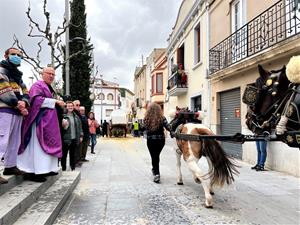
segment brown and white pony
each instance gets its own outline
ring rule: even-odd
[[[177,164],[177,185],[183,185],[182,175],[181,170],[181,155],[192,173],[196,183],[201,183],[205,193],[205,207],[209,208],[213,208],[213,204],[212,195],[214,194],[213,187],[216,185],[222,187],[225,183],[230,184],[234,181],[234,174],[238,174],[237,167],[229,158],[224,151],[219,142],[213,139],[204,139],[201,141],[189,141],[178,139],[176,141],[178,148],[176,148]],[[204,135],[214,135],[210,129],[204,125],[199,123],[188,123],[179,125],[177,128],[173,127],[171,128],[183,134]],[[209,168],[209,172],[205,175],[198,165],[198,160],[203,156],[205,156],[207,160]],[[176,118],[169,124],[176,124]]]

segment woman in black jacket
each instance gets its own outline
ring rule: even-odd
[[[164,128],[168,130],[169,131],[171,130],[169,125],[166,119],[163,115],[160,105],[159,105],[155,103],[151,103],[147,110],[144,120],[144,128],[146,133],[147,139],[147,146],[149,150],[152,162],[152,173],[154,177],[153,181],[156,183],[160,183],[160,173],[159,168],[160,154],[165,144],[165,139]]]

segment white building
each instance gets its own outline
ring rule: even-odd
[[[95,82],[95,86],[90,88],[92,94],[94,91],[95,97],[93,111],[95,114],[96,119],[100,122],[106,120],[107,122],[110,120],[111,112],[116,109],[122,109],[126,113],[128,122],[130,122],[132,117],[132,106],[134,102],[134,93],[128,89],[119,87],[119,84],[101,79],[97,78]]]
[[[119,88],[120,94],[120,99],[121,103],[120,108],[121,109],[125,112],[126,112],[128,122],[132,122],[133,115],[134,105],[134,93],[128,89],[126,88]]]
[[[95,114],[95,118],[100,122],[102,122],[105,120],[108,122],[110,119],[110,115],[113,110],[118,109],[121,105],[121,98],[119,88],[119,84],[101,79],[97,78],[95,82],[94,92],[95,96],[94,105],[93,110]],[[91,92],[93,92],[93,88],[91,88]]]

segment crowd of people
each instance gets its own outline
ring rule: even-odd
[[[28,90],[22,79],[22,73],[18,68],[21,64],[23,56],[21,51],[16,48],[10,48],[5,51],[4,58],[0,63],[0,157],[4,164],[3,175],[23,175],[27,179],[38,182],[43,182],[47,180],[47,176],[57,175],[59,170],[59,160],[63,171],[67,170],[67,157],[69,154],[70,169],[73,170],[84,162],[87,162],[86,156],[89,143],[91,139],[91,153],[95,154],[94,149],[96,142],[95,131],[100,125],[94,117],[93,113],[89,113],[89,118],[86,116],[85,107],[80,105],[80,100],[70,101],[70,97],[65,101],[57,96],[51,85],[55,77],[55,70],[51,67],[46,67],[42,70],[41,75],[42,80],[35,82],[32,86],[28,92]],[[0,185],[9,182],[0,175]]]

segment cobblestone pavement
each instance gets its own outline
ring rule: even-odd
[[[257,172],[250,170],[250,165],[239,161],[240,169],[240,175],[233,185],[219,189],[215,189],[214,204],[214,209],[207,209],[203,206],[204,200],[204,193],[202,187],[194,182],[184,162],[182,164],[184,186],[176,186],[176,160],[173,148],[173,140],[168,139],[161,156],[161,183],[157,184],[152,181],[150,159],[144,139],[128,137],[129,138],[104,138],[98,139],[95,155],[88,154],[89,162],[85,163],[80,169],[82,173],[81,180],[70,199],[55,222],[56,225],[79,224],[89,224],[94,225],[99,224],[123,224],[151,225],[158,224],[274,224],[299,224],[300,218],[300,195],[299,179],[285,174],[272,171]],[[201,160],[199,164],[203,168],[207,168],[205,160]]]

